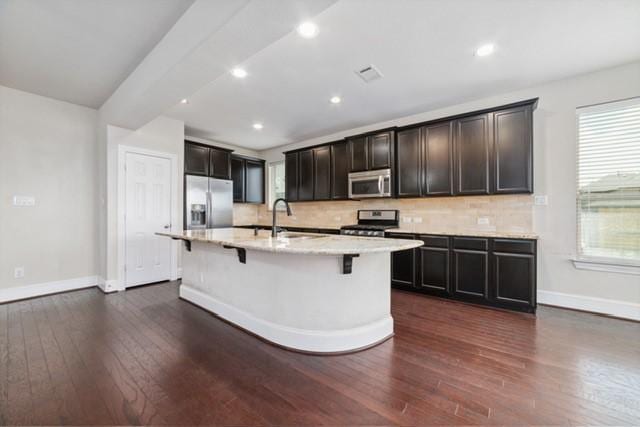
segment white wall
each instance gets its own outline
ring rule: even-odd
[[[182,225],[183,175],[184,151],[184,122],[161,116],[135,131],[107,125],[106,130],[106,149],[107,153],[106,180],[106,247],[105,252],[106,258],[104,276],[105,283],[103,289],[111,291],[124,288],[123,278],[118,266],[118,238],[119,234],[118,221],[118,168],[124,165],[118,165],[118,146],[130,146],[175,155],[177,160],[173,186],[177,190],[172,207],[175,227],[181,229]]]
[[[259,154],[269,162],[283,160],[283,151],[335,140],[351,135],[388,126],[403,125],[496,106],[531,98],[539,97],[538,107],[534,114],[535,194],[549,196],[549,206],[535,206],[534,211],[534,230],[539,234],[538,283],[540,301],[569,306],[573,304],[574,308],[615,307],[602,309],[606,312],[633,313],[640,320],[640,276],[615,273],[577,270],[570,261],[576,254],[576,224],[575,185],[577,141],[575,111],[577,107],[640,96],[640,62],[626,65],[550,83],[515,92],[499,95],[391,121],[371,125],[264,151]],[[600,301],[592,298],[611,299],[615,301]]]
[[[78,284],[84,280],[90,286],[98,273],[98,210],[95,194],[98,179],[96,169],[98,154],[96,140],[97,111],[92,109],[0,86],[0,237],[0,294],[4,290],[57,281],[71,280]],[[11,204],[14,195],[34,196],[36,204],[32,207],[16,207]],[[25,268],[25,278],[14,279],[14,269],[17,265]],[[24,295],[12,290],[11,295]]]

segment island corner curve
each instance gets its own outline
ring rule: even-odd
[[[253,230],[226,228],[156,234],[175,239],[183,240],[191,246],[191,251],[183,250],[183,274],[179,297],[204,309],[262,339],[289,350],[317,354],[336,354],[354,352],[374,346],[393,336],[393,319],[390,312],[390,252],[410,249],[420,246],[422,242],[414,240],[355,237],[304,233],[284,233],[273,239],[266,230],[255,234]]]

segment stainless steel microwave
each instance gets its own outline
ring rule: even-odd
[[[382,169],[370,171],[349,173],[348,178],[348,195],[350,199],[374,198],[391,197],[391,169]]]

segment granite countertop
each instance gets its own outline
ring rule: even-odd
[[[387,229],[386,232],[397,233],[418,234],[433,235],[456,236],[482,237],[493,238],[529,239],[537,240],[538,238],[537,234],[529,232],[507,231],[487,231],[465,230],[441,230],[421,229],[416,227],[416,229],[405,229],[403,228]]]
[[[155,234],[176,239],[225,245],[252,250],[296,254],[337,255],[394,252],[422,246],[423,242],[419,240],[414,240],[362,237],[311,233],[283,232],[276,238],[271,238],[270,231],[262,230],[255,236],[253,230],[237,228],[222,228],[220,229],[194,230],[187,230],[180,232],[160,232]]]

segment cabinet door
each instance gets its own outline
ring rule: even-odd
[[[533,193],[533,163],[532,122],[532,107],[529,105],[516,108],[495,112],[493,118],[494,147],[493,152],[493,166],[495,181],[493,189],[495,193]]]
[[[314,200],[329,200],[331,197],[331,148],[328,146],[324,146],[313,149],[314,167]]]
[[[493,264],[492,299],[497,303],[509,306],[517,306],[535,308],[535,255],[529,254],[501,253],[493,253],[492,258]]]
[[[245,174],[246,178],[245,193],[245,199],[247,203],[264,203],[264,186],[265,166],[265,162],[247,159],[245,163],[246,170]]]
[[[185,174],[208,176],[209,174],[209,148],[198,145],[196,145],[185,142]]]
[[[350,159],[351,172],[365,171],[369,169],[368,158],[369,160],[368,149],[368,137],[359,137],[353,138],[348,140]]]
[[[391,253],[391,282],[392,286],[404,288],[415,288],[415,278],[416,256],[417,249],[410,249],[408,250],[400,251]],[[386,237],[397,239],[415,239],[413,235],[405,234],[397,234],[387,233]]]
[[[393,140],[394,132],[386,132],[374,135],[369,137],[369,163],[368,168],[369,170],[391,168],[393,163]]]
[[[331,186],[332,184],[331,198],[339,200],[348,198],[348,182],[349,164],[348,147],[346,142],[331,144]]]
[[[305,150],[298,153],[299,158],[298,163],[298,200],[302,201],[313,200],[314,196],[314,178],[313,157],[314,159],[313,150]]]
[[[430,126],[424,128],[424,178],[423,195],[427,196],[434,195],[449,195],[453,193],[453,131],[451,122],[447,122]]]
[[[490,117],[487,113],[462,119],[455,121],[455,133],[454,137],[455,147],[455,194],[465,195],[482,194],[489,194],[489,177],[490,131]]]
[[[468,300],[479,299],[484,300],[488,300],[488,252],[462,249],[453,249],[453,294]]]
[[[231,166],[230,152],[213,148],[210,151],[210,167],[209,174],[211,177],[223,179],[231,179]]]
[[[397,137],[397,148],[396,152],[397,160],[397,195],[401,197],[415,197],[421,195],[422,187],[421,136],[422,131],[419,127],[398,132]]]
[[[450,252],[448,248],[423,246],[419,248],[419,263],[417,287],[431,294],[442,296],[448,296],[450,293]]]
[[[239,203],[245,202],[245,160],[241,158],[233,157],[231,159],[231,178],[233,181],[233,201]]]
[[[285,198],[289,201],[298,201],[298,152],[294,153],[289,153],[285,154]]]

